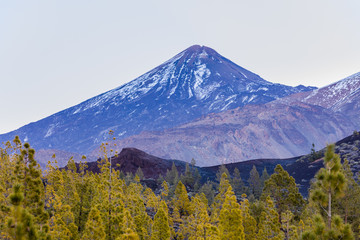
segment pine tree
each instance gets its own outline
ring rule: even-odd
[[[192,214],[186,219],[186,224],[182,224],[181,231],[182,236],[186,239],[193,240],[219,239],[219,235],[217,227],[211,224],[210,217],[208,213],[208,205],[206,197],[203,193],[201,194],[197,194],[192,198],[191,203],[191,209]]]
[[[199,190],[199,193],[203,193],[206,197],[209,205],[213,204],[215,195],[215,191],[213,187],[214,184],[212,182],[208,181],[207,182],[203,184]]]
[[[169,196],[169,187],[167,182],[165,181],[163,181],[161,187],[162,185],[161,195],[161,199],[163,200],[167,200]]]
[[[260,222],[261,213],[265,210],[265,203],[264,201],[256,200],[254,202],[250,202],[250,200],[249,199],[250,207],[250,215],[255,219],[257,224]]]
[[[64,179],[65,171],[60,171],[57,165],[56,158],[53,154],[53,162],[49,162],[47,166],[46,175],[46,182],[45,197],[46,207],[51,216],[49,223],[50,227],[50,232],[52,239],[78,239],[78,227],[76,226],[74,216],[70,204],[75,204],[72,200],[73,193],[67,192],[69,183],[65,183]],[[67,181],[70,178],[65,177]]]
[[[192,158],[190,165],[191,166],[191,170],[194,181],[193,187],[195,192],[197,192],[201,186],[200,182],[201,180],[201,176],[199,172],[197,167],[196,166],[196,162],[194,158]]]
[[[127,188],[126,193],[125,193],[127,197],[125,203],[126,203],[126,207],[130,212],[133,219],[135,230],[140,239],[148,239],[149,236],[151,231],[150,227],[152,222],[151,219],[146,212],[145,204],[144,199],[142,196],[143,188],[141,184],[137,183],[131,183]]]
[[[193,157],[190,162],[192,168],[195,168],[196,162],[196,161]]]
[[[292,212],[288,210],[284,211],[286,212],[282,212],[281,217],[281,222],[282,230],[284,231],[286,240],[297,239],[299,238],[298,229],[298,227],[293,224],[292,223],[293,218],[294,216]]]
[[[124,180],[120,179],[120,173],[112,168],[111,158],[107,156],[108,152],[107,148],[108,144],[102,144],[103,160],[99,163],[100,173],[93,176],[95,178],[93,187],[95,191],[92,202],[97,205],[97,209],[100,211],[105,230],[107,240],[108,239],[115,239],[125,233],[126,228],[131,228],[134,232],[136,229],[131,213],[138,206],[133,204],[133,197],[134,193],[131,191],[137,191],[133,187],[127,188]],[[133,182],[133,178],[129,178],[129,183]],[[134,209],[130,209],[131,206]]]
[[[229,188],[230,187],[231,187],[228,177],[225,172],[223,172],[220,181],[219,186],[218,193],[216,196],[212,205],[212,209],[211,214],[212,223],[217,224],[219,220],[219,215],[226,198],[226,193]]]
[[[139,167],[136,172],[135,175],[139,177],[140,180],[143,180],[144,178],[144,174],[141,168]]]
[[[296,185],[295,179],[288,174],[288,172],[283,169],[281,165],[277,165],[274,170],[274,173],[270,177],[265,183],[265,185],[262,196],[262,198],[264,201],[268,195],[273,199],[274,199],[278,214],[281,218],[281,214],[287,210],[290,210],[295,216],[299,217],[305,205],[305,202]]]
[[[61,201],[60,197],[55,194],[54,205],[54,215],[51,217],[50,222],[50,232],[53,240],[54,239],[64,240],[66,239],[71,240],[78,239],[78,228],[75,223],[73,214],[69,205],[63,205]]]
[[[312,145],[310,155],[310,159],[308,160],[313,161],[314,161],[322,157],[321,156],[321,155],[318,151],[317,153],[315,149],[315,145],[313,142]]]
[[[239,168],[235,168],[233,173],[233,177],[231,183],[231,185],[235,193],[235,195],[240,197],[244,192],[245,194],[247,190],[246,189],[244,182],[243,183],[240,173],[241,172],[237,169]]]
[[[257,238],[257,234],[256,236],[257,230],[257,223],[254,217],[252,215],[251,217],[250,208],[250,204],[247,198],[246,199],[246,194],[243,194],[242,197],[243,201],[242,199],[240,206],[242,214],[244,230],[245,238],[245,240],[256,240]]]
[[[229,176],[230,178],[230,174],[227,168],[223,163],[219,168],[216,174],[216,180],[219,184],[223,175],[224,172],[228,178]]]
[[[163,208],[159,208],[154,218],[154,223],[152,229],[152,234],[151,239],[154,240],[169,240],[170,238],[170,229],[168,221],[168,217]]]
[[[39,238],[36,227],[34,225],[33,221],[34,217],[25,209],[22,207],[24,199],[24,196],[21,190],[22,186],[20,184],[16,184],[13,189],[13,192],[10,196],[10,201],[12,206],[10,211],[10,215],[7,219],[8,236],[15,240],[20,240],[24,239],[35,240]]]
[[[63,203],[75,207],[78,202],[80,201],[80,197],[78,192],[77,190],[77,186],[80,180],[80,179],[79,175],[77,171],[77,167],[73,158],[70,158],[67,165],[67,171],[62,171],[63,177],[63,195]]]
[[[131,229],[126,229],[125,233],[120,236],[117,238],[115,239],[118,240],[139,240],[139,236]]]
[[[184,175],[181,175],[180,179],[181,181],[184,185],[189,187],[192,188],[194,187],[195,181],[193,174],[190,168],[188,163],[186,163]]]
[[[284,235],[280,229],[281,226],[279,222],[279,216],[276,210],[273,202],[269,196],[268,196],[265,201],[265,207],[261,214],[258,225],[258,232],[257,239],[267,239],[280,240],[284,239]]]
[[[133,219],[128,209],[120,202],[119,201],[113,209],[114,214],[115,213],[112,218],[112,222],[110,226],[112,231],[112,236],[115,238],[120,236],[126,232],[126,229],[132,229],[134,232],[135,226],[133,222]]]
[[[146,188],[143,194],[144,198],[144,201],[147,209],[151,212],[155,214],[158,208],[160,201],[159,197],[155,195],[153,191],[149,188]]]
[[[15,162],[13,158],[9,153],[13,151],[13,147],[10,142],[7,142],[4,149],[0,147],[0,205],[0,239],[6,239],[6,216],[8,216],[10,211],[10,204],[11,206],[10,200],[8,196],[13,193],[14,175],[14,168]]]
[[[267,171],[266,166],[263,170],[260,178],[262,190],[265,186],[265,185],[266,179],[267,181],[270,177],[270,176]]]
[[[334,145],[328,145],[327,148],[324,159],[324,168],[320,169],[316,176],[315,188],[310,194],[310,199],[315,203],[316,203],[323,209],[327,216],[327,228],[331,230],[332,212],[332,201],[343,196],[346,188],[346,180],[344,175],[341,170],[341,166],[340,159],[338,155],[334,153]],[[327,208],[327,210],[324,209]]]
[[[341,218],[337,215],[333,216],[332,223],[332,228],[328,229],[325,223],[323,218],[320,214],[316,214],[314,217],[314,221],[313,228],[311,231],[307,231],[303,233],[301,239],[304,240],[335,240],[339,239],[344,240],[353,240],[355,239],[353,233],[349,224],[344,224]]]
[[[340,157],[334,153],[334,145],[328,145],[326,151],[324,159],[324,168],[321,168],[316,175],[316,180],[310,192],[310,205],[318,207],[320,214],[316,214],[313,221],[314,225],[312,229],[302,234],[302,239],[354,239],[353,233],[349,224],[344,224],[339,215],[333,215],[333,202],[343,197],[347,186],[346,179],[342,170],[341,169]],[[321,214],[325,214],[325,220],[323,217]],[[326,220],[327,224],[324,224]]]
[[[351,223],[354,233],[359,233],[360,219],[360,210],[358,206],[360,205],[360,187],[354,179],[353,172],[351,171],[349,163],[347,159],[345,159],[342,165],[343,166],[342,170],[345,177],[347,183],[347,187],[344,191],[344,196],[336,201],[333,201],[333,208],[335,213],[339,215],[344,219],[344,223]]]
[[[174,208],[177,208],[180,214],[180,217],[184,216],[188,216],[190,213],[190,203],[187,192],[185,186],[181,183],[183,182],[179,181],[177,186],[175,190],[175,195],[173,199],[173,204]]]
[[[219,219],[219,223],[220,239],[225,240],[241,240],[245,239],[244,229],[242,223],[242,215],[240,207],[232,190],[231,185],[226,192],[225,196],[225,201],[220,212]]]
[[[91,172],[87,174],[86,173],[87,164],[80,162],[79,167],[79,172],[76,183],[76,189],[79,197],[73,208],[74,215],[75,221],[78,227],[78,232],[80,233],[84,230],[87,218],[91,209],[91,206],[94,193],[93,190],[94,180],[93,173]],[[85,157],[82,158],[85,160]]]
[[[177,185],[177,184],[179,180],[179,174],[174,162],[173,161],[172,167],[170,171],[169,170],[167,171],[165,179],[169,184],[173,186],[173,185]]]
[[[174,162],[173,161],[172,167],[170,171],[168,169],[165,177],[165,181],[169,184],[168,187],[168,191],[169,189],[167,199],[169,200],[174,196],[175,192],[175,190],[180,179],[179,176],[179,174]]]
[[[174,225],[180,225],[182,223],[182,219],[180,213],[180,212],[177,206],[176,205],[173,209],[171,216],[172,221]]]
[[[25,143],[23,149],[19,139],[15,138],[14,143],[15,141],[18,146],[21,155],[15,155],[16,159],[16,164],[14,174],[16,176],[16,180],[22,187],[22,191],[24,195],[23,204],[24,208],[33,216],[33,221],[34,225],[37,229],[39,239],[46,239],[49,237],[48,234],[49,229],[48,222],[49,216],[44,207],[44,187],[43,183],[41,179],[41,171],[40,167],[34,158],[35,154],[35,150],[31,148],[29,144]]]
[[[87,220],[84,232],[82,239],[87,240],[105,240],[106,238],[105,228],[104,227],[100,212],[97,208],[97,206],[93,206],[95,207],[92,207]]]
[[[312,231],[314,224],[314,215],[316,215],[317,210],[309,203],[308,203],[302,214],[298,223],[298,228],[297,230],[301,240],[301,236],[306,232],[308,232]]]
[[[250,175],[248,181],[250,193],[257,199],[259,199],[260,195],[261,195],[262,189],[260,177],[258,172],[255,166],[253,165],[251,172],[250,170]]]

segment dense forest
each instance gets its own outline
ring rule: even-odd
[[[216,181],[202,181],[194,162],[186,166],[186,171],[180,175],[175,166],[164,176],[160,176],[157,180],[162,189],[155,191],[143,184],[143,174],[141,168],[134,174],[120,172],[111,167],[111,156],[118,154],[111,149],[111,142],[101,145],[103,155],[99,165],[100,172],[87,171],[86,157],[80,165],[70,159],[66,168],[62,169],[57,167],[55,155],[49,162],[47,167],[43,172],[36,161],[35,151],[28,143],[22,144],[17,136],[12,142],[7,142],[0,150],[0,239],[87,239],[91,240],[110,239],[149,239],[153,240],[178,239],[204,240],[217,239],[310,239],[360,239],[360,187],[349,166],[347,160],[341,161],[338,155],[334,153],[334,145],[328,146],[323,159],[324,165],[314,177],[306,199],[300,194],[294,179],[278,164],[271,176],[265,170],[260,175],[255,167],[251,170],[249,179],[244,183],[237,168],[230,174],[225,166],[221,167],[216,176]]]

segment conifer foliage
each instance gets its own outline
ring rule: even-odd
[[[154,218],[154,222],[152,230],[152,240],[166,240],[170,239],[170,229],[168,219],[167,213],[166,215],[165,210],[167,209],[159,208]]]
[[[308,231],[303,234],[303,239],[354,239],[353,233],[349,224],[344,224],[343,220],[339,215],[333,214],[333,205],[334,201],[341,199],[344,195],[347,188],[347,182],[344,174],[342,170],[342,166],[338,155],[334,153],[334,144],[328,146],[324,158],[324,167],[320,169],[316,176],[316,180],[310,194],[310,204],[317,210],[317,214],[314,217],[314,225],[312,230]]]
[[[33,223],[33,216],[25,209],[22,206],[24,198],[23,194],[21,191],[21,185],[18,184],[14,186],[14,192],[10,196],[10,200],[12,205],[10,213],[10,217],[7,218],[7,223],[8,235],[13,239],[29,239],[33,240],[38,239],[38,234],[36,229]]]
[[[329,146],[324,159],[324,168],[319,171],[312,186],[308,203],[300,195],[294,179],[278,164],[270,177],[265,168],[261,177],[254,166],[247,184],[241,178],[239,169],[234,169],[232,176],[225,166],[221,166],[217,175],[217,182],[201,182],[194,160],[191,165],[187,165],[184,174],[179,173],[174,163],[164,178],[158,178],[158,189],[154,190],[143,185],[144,175],[139,167],[135,175],[123,173],[113,168],[111,155],[117,154],[111,150],[111,144],[102,144],[103,154],[98,173],[87,171],[87,163],[76,163],[71,158],[66,169],[58,169],[55,155],[43,173],[36,161],[35,151],[26,142],[23,146],[18,137],[12,142],[6,143],[4,148],[0,148],[0,239],[10,239],[107,240],[168,240],[172,239],[197,240],[232,240],[301,239],[312,240],[342,239],[346,240],[359,239],[360,211],[356,209],[360,200],[360,189],[346,160],[342,165],[339,158],[334,152],[334,146]]]
[[[301,213],[305,204],[305,202],[302,196],[299,192],[296,186],[295,179],[288,174],[282,167],[281,165],[277,165],[274,170],[274,172],[269,179],[265,181],[265,186],[263,190],[262,197],[264,199],[269,196],[274,199],[280,218],[282,213],[288,210],[294,215],[299,216]]]

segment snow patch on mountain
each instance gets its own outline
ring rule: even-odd
[[[243,104],[244,103],[248,100],[248,96],[244,96],[242,99]]]
[[[256,95],[251,95],[250,99],[247,101],[249,102],[253,101],[256,97]]]
[[[204,49],[199,55],[199,58],[204,58],[208,57],[208,55]]]
[[[45,138],[50,137],[55,131],[54,130],[56,126],[55,124],[50,124],[49,128],[45,136],[43,137]]]
[[[360,93],[360,73],[356,73],[344,79],[321,88],[313,90],[309,92],[304,92],[293,95],[277,100],[277,102],[281,102],[288,105],[291,105],[295,102],[302,102],[313,105],[321,106],[321,107],[334,110],[336,112],[341,111],[342,107],[348,104],[353,103],[357,97]]]
[[[218,84],[214,84],[204,88],[201,88],[201,85],[204,81],[204,79],[210,78],[211,72],[206,66],[206,64],[200,64],[197,69],[194,73],[195,79],[194,87],[195,95],[196,95],[198,99],[202,99],[207,98],[208,94],[217,87],[220,85]]]
[[[234,103],[234,98],[229,98],[225,100],[226,104],[227,105],[223,105],[225,106],[221,108],[221,111],[227,110],[230,104]]]
[[[248,77],[242,72],[239,73],[241,74],[246,78]]]
[[[116,105],[123,100],[128,101],[133,101],[148,93],[152,89],[159,84],[159,89],[167,84],[169,78],[176,82],[177,80],[175,76],[176,67],[175,63],[181,58],[183,57],[184,53],[180,53],[173,58],[167,61],[159,67],[161,69],[154,69],[144,74],[136,79],[117,88],[109,91],[94,98],[87,101],[85,106],[82,106],[76,109],[73,113],[74,114],[96,107],[113,99],[112,105]]]
[[[313,91],[307,96],[302,100],[304,102],[321,106],[327,108],[331,108],[334,110],[338,110],[339,106],[351,101],[351,96],[355,94],[360,92],[360,72],[350,76],[344,79],[319,89]]]

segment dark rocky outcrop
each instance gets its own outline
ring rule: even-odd
[[[157,179],[160,175],[165,176],[167,171],[171,169],[172,165],[174,164],[179,172],[184,172],[185,170],[186,162],[179,161],[175,160],[169,160],[156,157],[148,154],[138,149],[134,148],[123,148],[119,155],[111,158],[112,168],[116,170],[119,170],[125,173],[130,173],[135,174],[140,167],[146,179]],[[99,172],[99,162],[101,161],[100,159],[95,162],[91,162],[87,163],[88,167],[86,170],[94,172]]]

